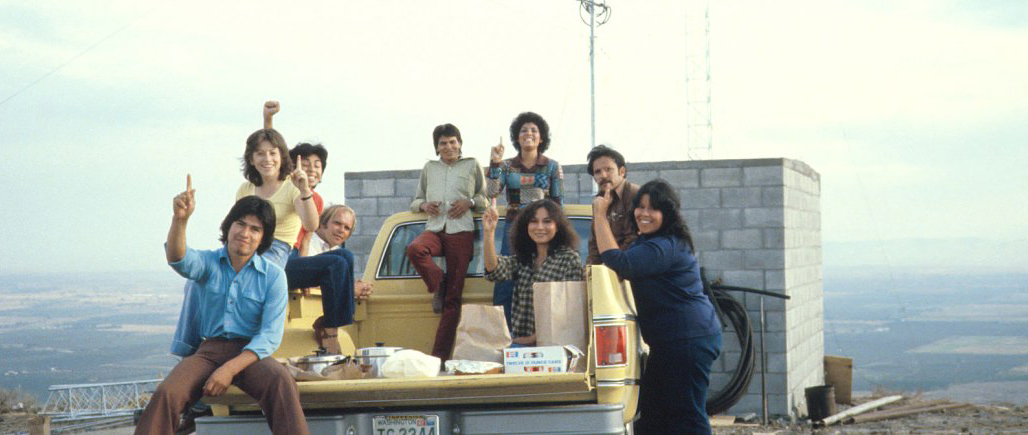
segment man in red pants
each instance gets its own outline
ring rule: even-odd
[[[432,354],[444,361],[450,357],[460,316],[461,300],[465,277],[473,251],[474,222],[471,210],[481,212],[486,208],[485,185],[482,167],[473,157],[461,158],[462,139],[459,130],[453,124],[444,124],[436,127],[433,132],[433,141],[436,154],[441,158],[437,161],[430,161],[424,166],[416,195],[411,204],[411,211],[428,213],[425,230],[407,248],[406,252],[413,265],[425,282],[430,293],[434,293],[433,311],[442,314],[438,328]],[[446,274],[431,259],[436,256],[443,256],[446,261]]]

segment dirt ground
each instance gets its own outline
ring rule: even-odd
[[[814,428],[808,419],[793,423],[779,421],[767,426],[739,424],[731,426],[713,428],[715,434],[841,434],[952,434],[967,433],[980,434],[1028,434],[1028,406],[1007,404],[975,405],[969,404],[964,407],[933,412],[924,412],[908,416],[885,420],[847,424],[838,424],[826,427]],[[906,407],[941,403],[938,399],[929,399],[918,394],[884,406],[875,411],[890,410]],[[880,395],[855,398],[855,406],[880,398]],[[851,407],[839,404],[837,411],[840,412]],[[946,399],[944,403],[961,403]]]

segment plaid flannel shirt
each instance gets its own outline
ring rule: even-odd
[[[515,280],[513,293],[511,329],[512,338],[530,336],[535,333],[534,314],[533,284],[537,282],[572,281],[578,281],[583,279],[583,267],[580,255],[575,249],[564,247],[558,249],[547,257],[539,269],[535,269],[531,266],[519,263],[515,256],[499,256],[497,269],[486,273],[485,278],[490,281],[498,281]],[[533,265],[536,255],[533,255]]]

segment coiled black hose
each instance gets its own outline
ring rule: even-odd
[[[741,351],[739,360],[731,379],[725,387],[714,393],[708,395],[706,410],[708,415],[716,415],[724,412],[737,403],[745,395],[753,375],[755,364],[755,354],[751,323],[745,306],[725,291],[711,288],[711,284],[704,279],[705,290],[713,303],[724,327],[726,319],[732,326],[738,339]]]

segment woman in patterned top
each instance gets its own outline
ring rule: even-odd
[[[521,205],[528,204],[540,199],[550,198],[560,206],[563,198],[563,173],[559,163],[543,155],[550,145],[549,127],[546,121],[538,114],[531,112],[522,112],[510,124],[510,138],[517,153],[513,158],[503,160],[504,148],[502,141],[491,149],[489,170],[486,175],[486,193],[488,197],[495,198],[506,191],[507,207],[505,223],[502,231],[504,235],[500,253],[505,256],[511,254],[508,242],[509,229],[516,216]],[[509,325],[511,319],[511,301],[513,285],[510,281],[496,282],[494,289],[494,305],[503,305]]]
[[[513,338],[513,346],[535,346],[533,287],[534,282],[571,281],[581,280],[583,270],[580,255],[575,248],[578,244],[578,236],[558,204],[548,199],[540,199],[528,205],[518,215],[509,239],[514,251],[514,256],[496,256],[495,233],[499,217],[494,204],[483,214],[483,245],[485,276],[489,281],[514,280],[512,303],[511,334]]]

